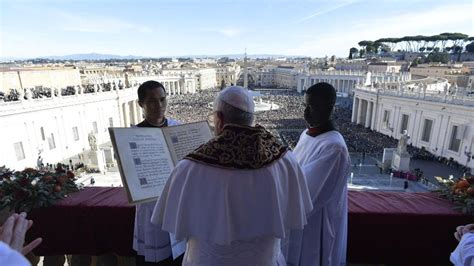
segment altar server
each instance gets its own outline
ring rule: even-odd
[[[330,118],[336,102],[336,91],[329,83],[317,83],[308,89],[305,94],[305,103],[304,118],[308,127],[301,135],[294,152],[296,159],[303,169],[314,208],[308,217],[308,223],[303,230],[292,230],[289,238],[285,239],[283,250],[289,265],[304,265],[313,266],[322,265],[333,266],[346,264],[347,228],[347,179],[350,168],[350,159],[344,138],[336,129]]]
[[[176,242],[170,234],[150,222],[151,217],[156,201],[152,201],[145,203],[137,204],[135,217],[133,243],[133,248],[137,253],[136,263],[138,266],[145,265],[179,265],[182,259],[182,254],[185,249],[185,242]],[[137,93],[139,106],[143,109],[144,116],[144,120],[135,126],[139,127],[157,127],[159,128],[181,124],[178,121],[165,117],[167,106],[166,90],[162,84],[156,81],[151,80],[145,82],[139,86]],[[172,260],[176,257],[176,261]]]

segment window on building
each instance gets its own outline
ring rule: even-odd
[[[95,120],[93,123],[92,121],[93,131],[93,132],[97,134],[98,132],[98,128],[97,123]]]
[[[44,142],[45,139],[44,128],[42,127],[40,128],[41,136],[41,137]]]
[[[449,147],[448,149],[455,152],[458,152],[460,147],[461,141],[462,136],[459,128],[456,124],[452,128],[451,136],[450,140]]]
[[[109,127],[113,127],[113,119],[111,116],[109,119]]]
[[[73,132],[73,137],[74,141],[78,141],[79,140],[79,136],[78,129],[77,127],[74,127],[72,128]]]
[[[50,137],[48,137],[48,139],[49,149],[51,150],[56,148],[55,142],[54,135],[52,132]]]
[[[422,133],[422,141],[429,142],[430,140],[432,128],[433,122],[433,120],[427,119],[425,119]]]
[[[14,143],[14,145],[16,156],[18,161],[25,159],[25,156],[23,147],[22,142],[16,142],[18,143]]]
[[[403,113],[402,118],[400,129],[400,133],[403,134],[404,130],[408,130],[408,127],[409,115],[404,114]]]

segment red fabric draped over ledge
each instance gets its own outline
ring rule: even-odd
[[[453,210],[453,204],[432,193],[422,193],[349,191],[348,261],[355,263],[376,263],[414,265],[448,265],[450,251],[454,250],[457,243],[453,236],[455,226],[474,222],[474,216],[463,215]],[[132,241],[135,208],[127,202],[126,192],[123,188],[101,187],[87,187],[49,208],[35,210],[30,213],[29,217],[34,220],[34,225],[29,234],[29,238],[43,237],[43,243],[34,251],[38,255],[82,254],[95,255],[114,253],[124,256],[133,256]]]

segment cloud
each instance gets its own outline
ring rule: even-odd
[[[81,32],[96,33],[118,33],[126,31],[136,31],[142,33],[150,33],[153,31],[150,27],[133,23],[123,20],[111,17],[104,16],[96,17],[78,16],[80,15],[64,12],[57,12],[56,15],[61,21],[61,23],[58,23],[60,28],[65,31]]]
[[[348,1],[343,1],[339,3],[333,4],[335,3],[330,3],[335,5],[333,5],[329,7],[316,10],[316,11],[311,14],[297,20],[292,23],[293,24],[298,24],[326,14],[332,12],[336,10],[352,4],[358,1],[356,0],[350,0]]]

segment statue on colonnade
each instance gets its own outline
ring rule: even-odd
[[[407,130],[404,130],[402,135],[399,140],[397,148],[398,153],[401,154],[407,154],[407,148],[408,140],[411,138],[408,135]]]
[[[88,140],[90,147],[92,151],[97,151],[97,142],[95,134],[92,132],[91,131],[88,135]]]

